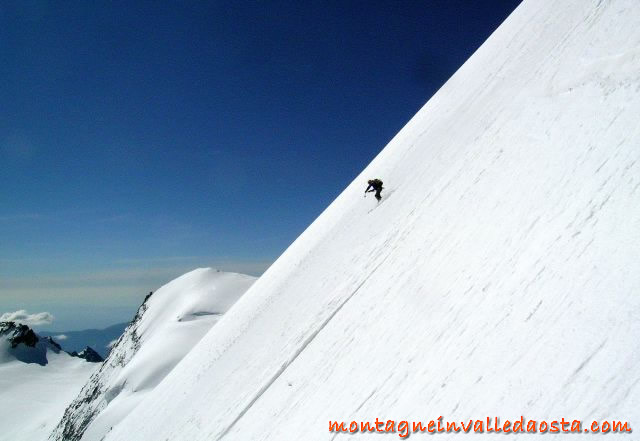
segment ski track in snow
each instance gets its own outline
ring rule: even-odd
[[[343,307],[352,297],[356,295],[369,278],[371,274],[368,274],[367,276],[345,300],[328,316],[315,332],[311,334],[295,352],[291,359],[283,365],[279,371],[263,386],[259,392],[245,408],[239,414],[237,418],[233,420],[231,424],[223,431],[217,439],[222,439],[235,425],[262,395],[284,372],[325,327],[330,321]],[[386,258],[375,267],[372,273],[382,265],[386,259]]]

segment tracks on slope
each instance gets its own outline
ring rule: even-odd
[[[338,306],[321,324],[310,336],[306,338],[290,359],[285,362],[266,383],[262,386],[258,392],[244,408],[240,412],[236,418],[217,436],[215,437],[215,441],[219,441],[223,439],[245,415],[250,409],[300,355],[345,305],[348,302],[354,297],[368,280],[387,259],[390,255],[389,252],[373,269],[366,277]]]

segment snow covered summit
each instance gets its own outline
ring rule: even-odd
[[[48,364],[48,354],[60,354],[63,348],[51,337],[43,337],[39,336],[28,326],[23,324],[10,321],[8,322],[0,322],[0,363],[5,363],[15,360],[25,363],[35,363],[44,366]],[[80,354],[75,352],[67,354],[71,356],[82,358],[90,362],[100,362],[104,360],[90,347],[87,346]]]
[[[178,441],[321,440],[347,437],[329,432],[329,421],[408,420],[426,422],[442,416],[449,421],[490,418],[540,420],[623,420],[640,431],[640,270],[640,10],[636,0],[526,0],[368,166],[272,266],[172,372],[105,439],[109,441]],[[361,197],[368,179],[378,177],[386,183],[382,203]],[[398,434],[357,433],[357,440],[394,439]],[[439,433],[438,440],[460,439],[461,433]],[[566,433],[549,433],[543,439],[567,439]],[[538,439],[540,434],[517,434],[518,439]],[[592,434],[574,434],[571,439],[592,439]],[[609,437],[630,440],[627,433]]]
[[[134,319],[114,346],[100,369],[93,374],[80,393],[68,407],[64,415],[50,436],[51,440],[69,441],[80,440],[100,440],[143,400],[172,370],[175,366],[253,283],[256,278],[240,274],[221,272],[208,268],[192,271],[170,282],[145,298]],[[87,357],[100,355],[87,353]]]
[[[44,440],[61,417],[67,404],[76,396],[89,376],[98,366],[64,352],[59,345],[50,337],[41,337],[26,325],[13,322],[0,322],[0,440],[27,441]]]
[[[43,365],[47,365],[46,350],[48,346],[46,341],[41,341],[31,328],[26,325],[13,322],[0,322],[0,362],[5,362],[11,358],[19,359],[21,361],[29,363],[37,363]],[[60,350],[60,348],[55,346],[50,346],[54,349]]]

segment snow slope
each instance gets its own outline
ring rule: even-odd
[[[78,393],[91,374],[99,365],[69,355],[41,337],[33,348],[22,343],[13,348],[5,335],[0,335],[0,440],[25,441],[35,441],[44,440],[62,416],[66,407]]]
[[[69,407],[49,439],[67,441],[80,440],[89,441],[102,439],[104,434],[135,408],[146,395],[159,383],[251,285],[255,281],[254,277],[232,273],[224,273],[208,268],[192,271],[166,284],[145,300],[135,317],[111,351],[101,368],[93,374],[80,393]]]
[[[110,441],[326,440],[338,435],[328,431],[328,420],[350,421],[384,419],[427,421],[442,415],[448,421],[499,416],[503,419],[618,419],[640,430],[640,267],[640,10],[636,0],[526,0],[368,166],[278,260],[144,401],[105,438]],[[380,177],[391,196],[370,212],[376,200],[362,197],[367,178]],[[358,440],[394,439],[397,435],[360,434]],[[438,434],[438,440],[457,439],[461,434]],[[518,439],[537,439],[539,434],[518,434]],[[545,440],[567,437],[562,433],[545,435]],[[630,435],[608,435],[613,439],[631,439]],[[592,439],[589,433],[571,439]]]

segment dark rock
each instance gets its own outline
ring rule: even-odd
[[[143,304],[145,304],[149,298],[153,295],[153,291],[152,291],[147,295],[146,295],[142,303]]]
[[[49,441],[80,441],[89,425],[103,409],[106,404],[105,397],[108,392],[108,384],[104,382],[114,371],[127,364],[140,348],[140,337],[137,329],[148,306],[146,302],[153,293],[149,293],[136,313],[134,318],[113,347],[107,358],[91,377],[74,400],[67,408],[62,418],[49,437]]]
[[[68,354],[72,356],[84,359],[89,362],[102,362],[105,360],[95,351],[91,347],[87,346],[86,348],[79,352],[73,351]]]
[[[95,363],[98,362],[103,362],[104,360],[96,351],[91,348],[92,347],[87,346],[85,349],[78,354],[78,357],[81,358],[85,359],[86,361]]]
[[[23,324],[17,324],[14,322],[0,322],[0,335],[8,335],[8,340],[11,344],[11,348],[14,349],[21,343],[29,347],[35,347],[39,340],[35,333],[27,326]]]
[[[57,352],[61,351],[62,349],[61,345],[56,342],[52,337],[45,337],[44,340],[52,346],[56,351]]]

